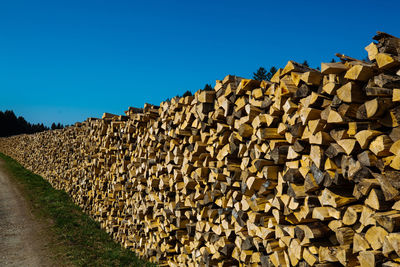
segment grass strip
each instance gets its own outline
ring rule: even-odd
[[[132,251],[125,249],[119,244],[114,241],[104,230],[100,229],[99,223],[95,221],[83,212],[72,200],[66,192],[54,189],[48,181],[26,169],[15,160],[1,153],[0,158],[5,162],[5,166],[11,177],[20,187],[23,195],[31,203],[33,214],[40,220],[51,222],[49,228],[52,236],[51,247],[55,249],[55,253],[61,257],[62,261],[68,261],[67,265],[84,266],[156,266],[138,258]]]

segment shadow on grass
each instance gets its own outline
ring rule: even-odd
[[[112,239],[105,231],[101,230],[99,224],[84,213],[81,210],[78,206],[74,204],[66,192],[54,189],[50,184],[40,176],[33,173],[26,169],[12,158],[0,153],[0,158],[5,162],[5,166],[13,178],[20,186],[25,197],[31,204],[33,208],[33,212],[37,217],[52,222],[50,228],[52,239],[55,244],[51,244],[56,254],[60,254],[64,261],[68,261],[67,265],[86,266],[156,266],[138,258],[132,251],[123,248]]]

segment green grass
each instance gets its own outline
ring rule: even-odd
[[[66,192],[54,189],[49,183],[40,176],[30,172],[13,159],[0,153],[0,158],[6,163],[5,166],[11,177],[17,184],[25,198],[30,202],[34,215],[45,224],[49,231],[49,237],[51,250],[59,262],[62,261],[67,266],[73,265],[76,266],[155,266],[140,259],[132,252],[123,248],[113,240],[105,231],[101,230],[99,224],[82,212],[80,208],[74,204]]]

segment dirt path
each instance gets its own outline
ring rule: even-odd
[[[55,266],[50,259],[47,247],[48,243],[45,232],[45,227],[38,222],[32,215],[29,208],[29,205],[19,192],[17,187],[10,179],[4,169],[4,164],[0,159],[0,266],[28,266],[32,267],[39,266]]]

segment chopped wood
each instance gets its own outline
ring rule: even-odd
[[[377,64],[380,69],[390,69],[394,67],[396,67],[400,65],[400,60],[399,62],[398,58],[386,53],[378,53],[376,56],[376,58]]]
[[[345,64],[341,63],[321,63],[321,73],[324,74],[339,74],[348,70],[348,68]]]
[[[360,89],[356,83],[352,82],[348,82],[341,87],[337,90],[337,95],[339,99],[347,103],[356,103],[363,102],[364,98],[362,90]]]
[[[352,80],[365,81],[369,80],[373,75],[373,70],[371,67],[360,65],[354,65],[348,70],[347,71],[344,77],[344,78]]]
[[[63,190],[115,240],[138,255],[162,266],[352,266],[396,266],[400,259],[400,39],[384,33],[377,33],[376,42],[366,46],[370,63],[339,54],[340,63],[321,63],[321,72],[293,61],[277,71],[270,81],[258,81],[230,75],[216,82],[214,90],[196,92],[194,96],[176,97],[157,106],[145,104],[143,108],[129,108],[124,116],[104,113],[101,119],[90,118],[65,129],[0,138],[0,151],[16,159],[28,169],[44,177],[54,188]]]

